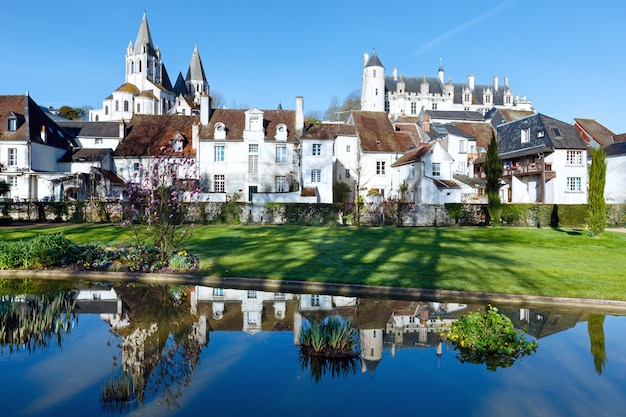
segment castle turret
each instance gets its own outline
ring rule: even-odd
[[[361,110],[368,111],[377,111],[384,112],[385,92],[385,80],[384,67],[374,51],[370,57],[366,52],[364,55],[364,64],[362,84],[361,106]]]
[[[197,45],[195,45],[189,67],[185,80],[186,86],[194,100],[198,105],[200,102],[200,97],[204,94],[209,95],[209,87],[204,70]]]

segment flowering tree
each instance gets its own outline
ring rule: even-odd
[[[146,166],[141,167],[135,178],[127,183],[126,195],[128,200],[121,225],[130,230],[137,246],[143,247],[151,245],[158,249],[159,262],[166,263],[172,254],[179,249],[182,242],[190,236],[190,230],[193,225],[186,223],[187,206],[185,202],[197,201],[200,191],[195,161],[191,158],[175,155],[172,148],[161,147],[161,156],[149,157]]]

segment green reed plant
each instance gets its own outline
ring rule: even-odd
[[[353,357],[359,354],[355,351],[358,341],[358,334],[356,329],[351,320],[345,320],[338,316],[332,316],[320,322],[310,318],[307,319],[308,326],[304,328],[300,336],[301,354],[306,356],[347,357]]]

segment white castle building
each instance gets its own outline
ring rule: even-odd
[[[145,12],[144,13],[135,43],[130,42],[126,50],[125,63],[125,81],[111,95],[104,99],[102,109],[90,110],[89,121],[111,121],[130,120],[134,114],[153,115],[179,114],[194,115],[199,114],[200,95],[204,94],[209,95],[209,87],[196,44],[185,79],[180,72],[173,88],[162,59],[161,52],[158,47],[154,47]]]
[[[494,76],[491,84],[485,85],[476,84],[473,74],[468,75],[466,84],[453,83],[450,78],[445,82],[445,74],[441,63],[437,73],[437,77],[420,77],[399,75],[398,70],[393,68],[391,75],[386,75],[384,66],[374,51],[371,56],[365,52],[364,57],[362,83],[361,110],[384,112],[394,116],[416,116],[425,110],[470,111],[477,111],[484,114],[493,107],[516,110],[533,110],[531,102],[524,97],[514,96],[508,82],[508,78],[504,77],[504,85],[500,85],[498,76]]]

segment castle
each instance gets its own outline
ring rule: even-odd
[[[499,85],[499,76],[494,76],[491,84],[487,85],[476,84],[473,74],[468,75],[466,84],[453,83],[450,78],[446,82],[444,70],[440,63],[436,77],[399,76],[397,68],[393,68],[391,75],[386,75],[384,67],[375,51],[371,55],[364,53],[361,100],[361,110],[384,112],[394,116],[417,116],[424,110],[447,111],[477,111],[484,115],[493,108],[528,111],[533,110],[531,102],[524,97],[514,96],[508,82],[508,78],[504,77],[504,85]]]
[[[103,100],[103,108],[96,110],[91,110],[89,114],[89,121],[114,121],[129,120],[135,115],[161,115],[174,114],[195,115],[199,114],[200,95],[209,95],[209,88],[197,45],[194,49],[185,79],[180,72],[174,86],[172,85],[159,49],[154,47],[145,11],[144,13],[135,43],[130,42],[126,50],[125,69],[125,82]]]

